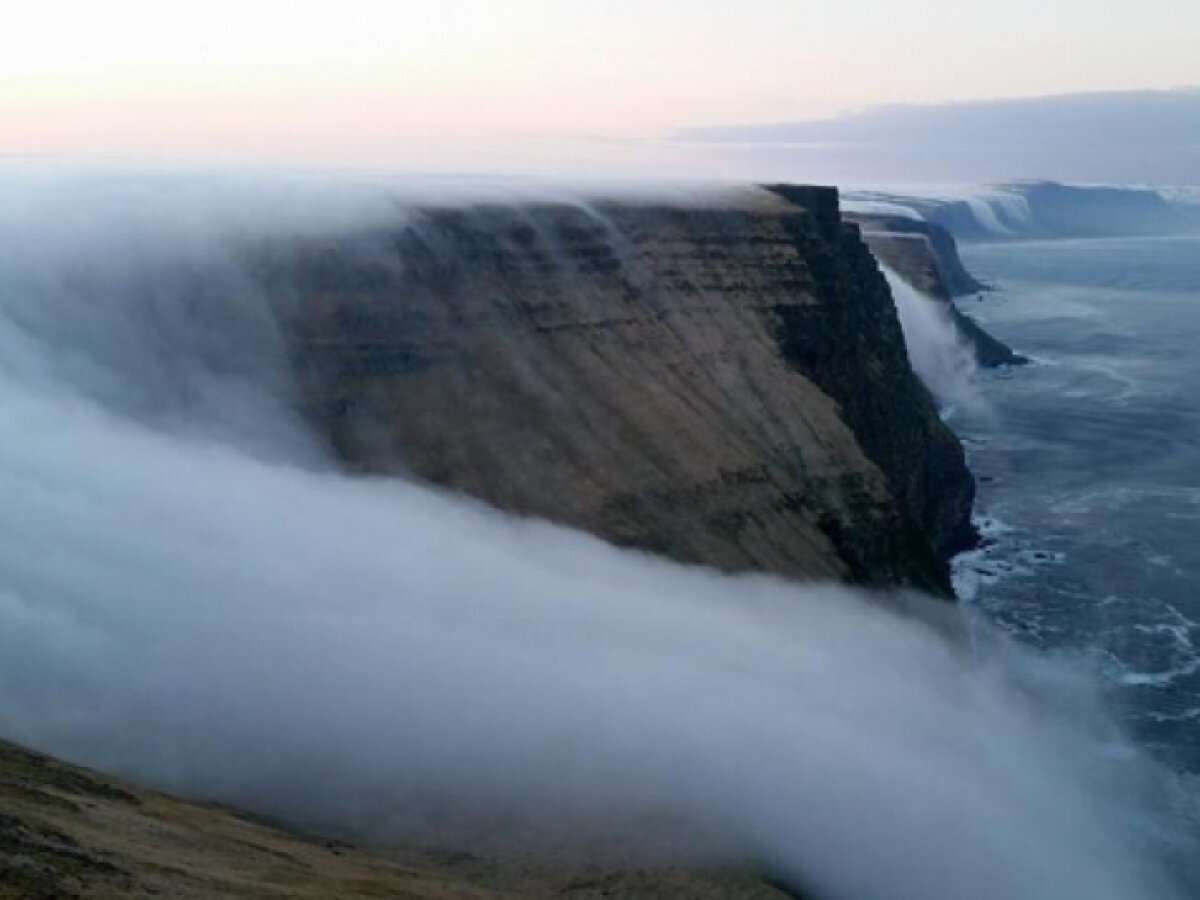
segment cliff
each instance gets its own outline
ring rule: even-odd
[[[304,411],[348,467],[359,472],[410,475],[484,500],[502,509],[574,525],[622,545],[730,570],[757,569],[791,576],[919,587],[948,594],[945,558],[971,541],[972,482],[960,446],[911,370],[888,287],[857,227],[842,221],[834,189],[779,187],[687,202],[512,203],[406,207],[391,225],[259,248],[252,266],[277,302]]]
[[[898,216],[856,214],[846,217],[862,226],[864,239],[875,255],[919,291],[944,304],[957,329],[974,349],[979,366],[988,367],[1024,364],[1027,360],[984,330],[953,303],[954,297],[987,291],[988,287],[975,280],[962,264],[954,238],[945,228],[934,223]]]
[[[907,208],[928,223],[940,227],[959,239],[982,240],[1115,237],[1135,235],[1158,235],[1200,230],[1200,212],[1193,204],[1169,202],[1160,192],[1145,188],[1072,185],[1043,181],[1006,183],[979,190],[977,194],[955,197],[905,196],[863,191],[855,195],[862,200]]]
[[[886,586],[909,585],[949,595],[945,558],[973,539],[969,517],[974,488],[960,446],[911,369],[892,297],[858,225],[843,221],[834,189],[777,186],[683,202],[633,201],[396,206],[394,219],[313,236],[245,239],[237,287],[274,304],[293,379],[284,389],[349,471],[417,477],[509,510],[578,526],[617,543],[693,563]],[[403,848],[369,849],[311,840],[225,810],[144,790],[0,742],[0,897],[547,897],[778,898],[798,895],[750,872],[603,871]]]
[[[1182,210],[1171,205],[1156,191],[1129,187],[1079,186],[1049,182],[1026,182],[1000,186],[1004,190],[1022,198],[1029,211],[1023,231],[1036,236],[1089,237],[1122,236],[1133,234],[1159,234],[1181,230],[1188,226]]]

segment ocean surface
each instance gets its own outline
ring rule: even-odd
[[[967,268],[996,290],[958,304],[998,337],[1035,361],[1029,366],[984,374],[981,388],[990,411],[956,416],[952,423],[965,442],[979,483],[978,521],[988,543],[957,561],[957,582],[966,599],[1025,642],[1077,658],[1098,671],[1118,715],[1150,750],[1178,771],[1200,773],[1200,235],[1155,238],[1023,241],[963,246]]]

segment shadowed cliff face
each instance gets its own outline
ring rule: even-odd
[[[788,575],[949,590],[942,558],[970,541],[969,511],[974,489],[959,447],[911,370],[886,284],[856,230],[841,223],[835,191],[804,190],[783,200],[761,191],[686,207],[633,203],[488,205],[408,210],[396,225],[318,241],[280,244],[256,257],[254,265],[277,297],[305,410],[348,466],[363,472],[411,474],[513,510],[581,527],[617,543],[726,569],[760,569]]]

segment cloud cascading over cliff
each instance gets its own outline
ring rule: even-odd
[[[813,210],[765,199],[557,207],[530,217],[508,205],[482,214],[451,205],[417,216],[394,200],[324,221],[318,211],[273,222],[192,185],[126,179],[51,181],[22,196],[7,184],[0,229],[0,471],[6,514],[0,518],[0,734],[83,762],[333,833],[493,846],[497,835],[524,847],[647,853],[759,865],[821,898],[1160,898],[1172,896],[1146,828],[1163,787],[1157,770],[1126,745],[1096,703],[1087,680],[1067,666],[1025,655],[985,629],[969,630],[952,605],[906,595],[885,603],[864,592],[677,565],[404,479],[344,473],[354,441],[393,452],[405,430],[462,418],[464,442],[498,424],[499,401],[511,399],[510,443],[473,451],[506,453],[554,490],[600,491],[583,466],[547,472],[520,416],[576,416],[544,382],[577,386],[597,417],[580,451],[618,460],[621,441],[655,450],[653,476],[680,472],[663,434],[678,432],[680,452],[711,453],[712,472],[753,444],[769,481],[795,469],[798,485],[850,457],[859,480],[835,478],[826,489],[868,486],[873,514],[910,527],[937,527],[926,475],[907,481],[861,430],[883,414],[871,399],[834,395],[858,384],[839,364],[906,372],[908,428],[940,441],[934,406],[893,347],[819,347],[822,333],[871,339],[900,332],[883,278],[819,193]],[[563,275],[544,248],[569,235],[571,300],[544,307],[530,287]],[[381,433],[336,434],[331,456],[320,402],[375,417]],[[651,492],[645,508],[670,526],[675,505],[702,501]],[[423,395],[419,378],[443,365],[437,383],[460,391]],[[721,438],[696,444],[700,419],[715,422]],[[385,308],[387,297],[414,298],[399,319]],[[393,467],[410,479],[430,449]],[[451,467],[465,445],[446,440],[441,461]],[[487,291],[471,272],[508,273]],[[510,380],[488,389],[471,365]],[[645,393],[646,417],[619,391]],[[567,346],[533,353],[534,338]]]

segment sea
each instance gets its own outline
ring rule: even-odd
[[[985,543],[955,561],[956,583],[965,601],[1021,640],[1094,669],[1121,721],[1151,752],[1180,773],[1200,774],[1200,234],[1160,237],[1030,240],[967,244],[961,248],[966,267],[993,290],[958,301],[961,309],[1032,362],[982,374],[986,410],[958,415],[951,421],[965,444],[979,483],[977,522]]]

